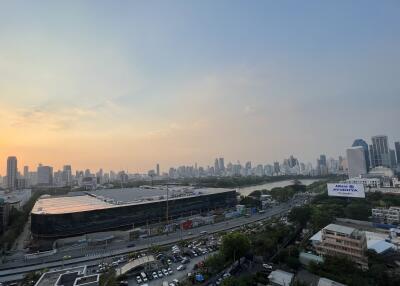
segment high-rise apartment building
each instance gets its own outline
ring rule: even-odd
[[[67,186],[71,185],[72,181],[72,170],[71,165],[65,165],[63,166],[62,177],[62,184]]]
[[[29,168],[28,166],[24,166],[23,172],[23,176],[25,180],[28,180],[29,178]]]
[[[156,169],[156,174],[159,178],[160,174],[160,167],[158,163],[157,162]]]
[[[14,190],[16,189],[17,177],[17,171],[18,173],[17,166],[17,158],[14,156],[9,156],[7,160],[7,186],[10,190]]]
[[[358,176],[363,175],[367,173],[366,161],[365,160],[365,149],[361,146],[357,146],[359,147],[354,147],[346,149],[348,164],[348,172],[349,178],[360,177]]]
[[[386,136],[381,135],[377,136],[373,136],[372,139],[372,143],[370,153],[371,151],[371,162],[373,167],[383,166],[384,167],[391,167],[390,160],[390,153],[388,143],[388,137]]]
[[[365,159],[367,171],[371,170],[370,169],[370,156],[368,144],[362,139],[357,139],[353,142],[352,147],[357,147],[359,146],[363,148],[364,152]]]
[[[219,174],[220,170],[219,165],[219,161],[216,157],[214,164],[214,168],[215,174]]]
[[[274,162],[274,172],[275,174],[279,174],[280,172],[280,167],[279,162]]]
[[[328,169],[327,164],[326,155],[322,154],[322,156],[321,154],[318,160],[317,158],[317,170],[320,176],[321,175],[327,175],[328,173]]]
[[[44,166],[40,164],[37,169],[38,180],[37,183],[39,185],[52,185],[53,183],[53,168],[49,166]]]
[[[219,158],[219,168],[221,172],[224,172],[225,171],[224,158]]]

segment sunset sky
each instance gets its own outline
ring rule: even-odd
[[[270,163],[293,154],[303,161],[315,163],[315,158],[323,153],[333,156],[342,155],[355,138],[364,138],[369,142],[372,135],[386,134],[391,142],[400,139],[400,1],[189,1],[0,1],[0,174],[4,175],[7,155],[18,156],[20,171],[25,164],[35,169],[39,162],[59,168],[64,164],[71,164],[73,169],[98,168],[144,172],[159,162],[163,172],[171,165],[190,164],[210,165],[215,157],[224,156],[226,161],[251,160],[255,163]]]

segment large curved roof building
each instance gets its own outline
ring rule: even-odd
[[[208,188],[196,189],[188,187],[177,187],[168,189],[168,200],[166,187],[146,188],[109,189],[87,192],[74,196],[52,197],[41,197],[36,203],[31,212],[31,232],[35,238],[52,238],[73,236],[87,233],[126,228],[165,221],[168,213],[168,219],[172,219],[207,212],[214,209],[233,207],[236,203],[236,191],[227,189],[218,189]]]

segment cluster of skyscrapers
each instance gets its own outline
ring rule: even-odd
[[[3,186],[11,190],[27,188],[31,186],[82,186],[92,189],[98,185],[117,181],[124,183],[130,180],[157,179],[221,176],[271,176],[294,175],[310,175],[314,176],[332,174],[347,174],[352,178],[367,174],[374,168],[379,167],[395,169],[400,167],[400,142],[394,142],[394,149],[390,148],[387,136],[372,136],[370,145],[363,139],[356,139],[351,148],[346,149],[346,158],[341,156],[337,159],[321,154],[317,160],[315,167],[310,163],[303,163],[292,155],[281,162],[274,162],[270,164],[258,164],[254,166],[250,160],[242,164],[238,162],[225,164],[225,159],[221,157],[215,159],[214,164],[203,167],[198,165],[173,167],[169,168],[168,172],[161,173],[159,163],[154,170],[149,170],[147,174],[130,174],[124,171],[114,172],[115,171],[105,172],[101,169],[93,174],[89,169],[83,170],[78,170],[73,173],[71,165],[65,165],[61,170],[53,171],[53,167],[39,164],[35,171],[30,171],[28,166],[23,166],[23,173],[19,172],[17,158],[13,156],[7,158],[7,175],[2,178]]]
[[[292,155],[288,158],[283,160],[283,162],[274,162],[271,164],[258,164],[253,166],[251,161],[247,161],[243,166],[240,162],[234,163],[229,162],[225,167],[225,162],[224,158],[216,158],[213,166],[201,167],[198,167],[196,163],[194,166],[180,166],[176,168],[170,167],[168,174],[163,174],[171,178],[190,177],[223,176],[272,176],[295,175],[316,175],[339,174],[346,171],[346,161],[342,156],[337,159],[331,158],[327,159],[326,155],[321,155],[317,160],[317,164],[315,169],[311,163],[305,163],[301,162]]]
[[[373,136],[371,139],[372,144],[368,144],[362,139],[356,139],[351,148],[346,149],[348,164],[348,173],[350,178],[358,177],[369,173],[373,169],[378,167],[380,168],[397,169],[400,165],[400,142],[394,142],[394,149],[391,149],[388,141],[388,137],[383,135],[378,136]]]

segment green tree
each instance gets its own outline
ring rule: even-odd
[[[207,267],[209,273],[214,274],[219,272],[223,270],[226,264],[225,258],[222,254],[218,253],[208,257],[205,261],[205,267]]]
[[[100,286],[117,286],[118,284],[117,278],[116,277],[116,273],[114,269],[109,269],[108,271],[104,273],[100,276],[100,280],[99,282]]]
[[[247,253],[250,249],[250,240],[244,234],[237,232],[232,232],[232,233],[225,235],[222,240],[221,252],[227,260],[235,260],[239,259]]]
[[[349,218],[359,220],[368,220],[370,215],[371,215],[371,206],[367,203],[365,201],[361,202],[353,202],[348,205],[344,208],[344,215]]]
[[[305,206],[301,207],[296,207],[291,210],[288,216],[289,221],[297,223],[301,226],[304,227],[306,226],[311,217],[311,208],[308,206]]]

